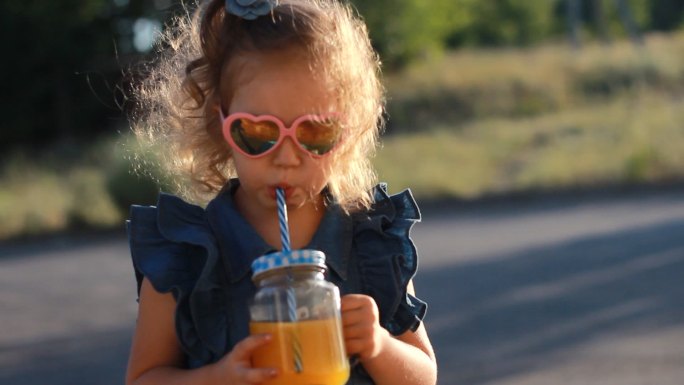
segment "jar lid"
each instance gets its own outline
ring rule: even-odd
[[[300,266],[316,266],[325,269],[325,255],[322,251],[310,249],[300,249],[287,252],[280,251],[266,254],[254,260],[251,265],[254,277],[264,272],[281,268]]]

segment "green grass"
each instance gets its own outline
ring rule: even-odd
[[[609,102],[522,119],[509,119],[499,118],[474,121],[457,128],[437,125],[427,132],[387,136],[375,162],[380,178],[388,182],[393,190],[409,187],[420,197],[457,197],[466,199],[501,193],[584,187],[595,185],[664,182],[684,178],[684,99],[656,93],[643,93],[633,97],[624,97]]]
[[[29,156],[21,152],[14,153],[6,158],[0,169],[0,240],[4,239],[88,228],[97,229],[123,228],[123,222],[129,205],[133,203],[153,203],[158,189],[150,180],[134,175],[129,159],[132,142],[131,137],[112,137],[88,145],[70,144],[58,146],[37,156]]]
[[[389,98],[390,132],[407,132],[440,124],[459,125],[472,120],[489,119],[493,117],[522,118],[572,109],[648,90],[684,95],[684,32],[677,35],[649,35],[644,47],[636,47],[625,41],[606,46],[598,44],[588,45],[579,52],[564,45],[550,45],[524,49],[467,50],[450,53],[438,60],[417,64],[403,72],[386,76]]]
[[[113,203],[106,189],[105,176],[100,168],[76,166],[63,172],[52,170],[45,166],[26,164],[19,165],[15,164],[8,166],[10,170],[3,174],[0,192],[0,239],[21,235],[40,234],[64,230],[69,227],[87,226],[92,227],[111,227],[120,223],[121,215]]]

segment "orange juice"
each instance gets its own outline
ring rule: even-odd
[[[340,321],[336,318],[322,320],[311,320],[296,322],[250,322],[250,334],[269,333],[274,337],[270,343],[258,349],[253,356],[253,367],[273,367],[279,369],[279,375],[272,380],[262,383],[266,385],[344,385],[349,376],[349,367],[340,330]],[[295,348],[296,344],[300,350],[301,363],[301,371],[297,373],[295,363]]]

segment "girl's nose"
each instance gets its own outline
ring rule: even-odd
[[[298,166],[301,162],[301,158],[302,152],[297,146],[294,142],[292,138],[286,137],[280,145],[274,151],[274,165],[282,167],[291,167]]]

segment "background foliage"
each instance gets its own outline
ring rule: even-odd
[[[392,182],[393,189],[410,185],[407,176],[421,175],[421,196],[477,197],[494,193],[584,186],[589,184],[658,182],[684,178],[682,118],[684,87],[684,0],[352,0],[369,25],[371,37],[384,62],[390,118],[385,145],[376,162],[382,179]],[[8,0],[0,3],[0,34],[6,54],[0,65],[4,77],[0,115],[0,239],[67,229],[119,226],[130,203],[152,204],[161,182],[133,174],[130,159],[136,147],[128,134],[126,115],[130,102],[125,91],[133,79],[135,63],[150,59],[155,35],[172,16],[183,12],[184,4],[171,0],[66,0],[55,2],[33,0]],[[619,5],[627,9],[642,43],[632,45]],[[434,149],[435,159],[416,160],[415,149]],[[584,161],[564,167],[581,149]],[[577,29],[576,45],[569,44],[573,24]],[[578,18],[571,19],[570,4],[578,5]],[[419,164],[424,170],[405,171]]]
[[[182,10],[183,6],[176,0],[65,0],[57,2],[47,2],[36,0],[9,0],[0,3],[0,29],[4,50],[10,53],[5,60],[0,61],[0,70],[6,75],[0,110],[3,120],[0,132],[0,149],[23,147],[40,147],[62,140],[91,140],[101,133],[110,132],[121,123],[124,97],[120,90],[125,88],[127,79],[121,73],[150,50],[141,40]],[[473,46],[527,46],[552,39],[562,39],[567,30],[566,0],[381,0],[367,1],[355,0],[354,4],[367,21],[373,40],[389,71],[403,68],[413,62],[438,55],[445,50]],[[684,19],[684,3],[680,0],[628,0],[627,4],[641,31],[657,30],[666,31],[680,28]],[[578,0],[582,10],[582,34],[588,38],[597,34],[593,4],[602,3],[606,22],[613,36],[625,35],[613,0]]]

